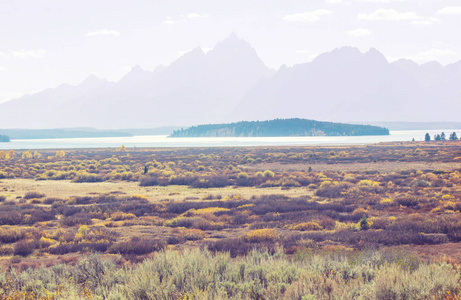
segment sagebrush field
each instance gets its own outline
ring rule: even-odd
[[[3,270],[0,276],[0,299],[334,299],[459,299],[461,294],[461,246],[461,141],[377,144],[372,146],[136,149],[131,148],[74,150],[0,151],[0,263]]]

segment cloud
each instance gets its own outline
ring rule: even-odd
[[[8,54],[0,51],[0,58],[7,58],[10,56]]]
[[[371,34],[371,31],[368,29],[362,28],[358,28],[356,29],[347,31],[347,34],[352,36],[359,37],[366,36]]]
[[[169,25],[173,25],[178,24],[184,22],[184,20],[175,20],[171,17],[169,16],[163,21],[161,22],[164,24]]]
[[[29,58],[39,58],[45,55],[46,51],[41,49],[37,50],[14,50],[10,51],[11,55],[16,58],[24,58],[22,59]]]
[[[0,71],[6,71],[6,67],[0,65]]]
[[[438,60],[442,58],[447,58],[454,57],[458,54],[456,52],[450,49],[442,49],[432,48],[432,49],[425,51],[423,51],[409,57],[407,58],[420,62]]]
[[[201,13],[189,13],[185,16],[190,19],[203,18],[208,18],[209,16],[209,15],[205,13],[199,14]]]
[[[336,4],[342,3],[342,0],[326,0],[327,3]]]
[[[399,12],[393,9],[382,9],[382,8],[368,14],[364,13],[359,13],[357,17],[359,20],[376,21],[408,21],[416,25],[430,25],[440,20],[432,17],[424,17],[419,15],[415,12]]]
[[[110,29],[99,29],[101,30],[97,30],[90,32],[86,33],[85,36],[105,36],[103,35],[110,36],[119,36],[120,34],[120,33],[114,30]]]
[[[333,14],[333,12],[329,10],[323,9],[317,9],[317,10],[309,12],[291,14],[284,17],[283,18],[284,21],[293,22],[314,22],[319,21],[322,16]]]
[[[412,22],[410,22],[414,25],[431,25],[435,23],[440,21],[440,19],[432,17],[431,17],[420,20],[416,20]]]
[[[449,6],[451,7],[446,7],[437,11],[437,15],[461,15],[461,6]]]

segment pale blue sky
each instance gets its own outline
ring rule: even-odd
[[[52,0],[0,0],[0,102],[28,93],[32,93],[64,83],[77,84],[91,74],[110,80],[118,80],[136,64],[149,71],[161,64],[166,65],[177,59],[184,52],[197,47],[209,49],[233,32],[251,44],[265,63],[276,70],[282,64],[291,65],[310,61],[318,54],[343,46],[355,46],[364,52],[372,47],[377,48],[391,61],[401,58],[409,58],[421,63],[436,59],[445,65],[461,59],[461,2],[457,0],[293,0],[201,0],[197,1],[185,0],[135,0],[131,1],[111,0],[84,0],[74,1]]]

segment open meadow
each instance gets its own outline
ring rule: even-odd
[[[130,148],[20,151],[0,151],[0,299],[365,299],[461,299],[461,141],[386,143],[363,146],[134,149]]]

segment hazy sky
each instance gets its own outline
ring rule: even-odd
[[[124,0],[82,0],[76,1],[54,0],[0,0],[0,103],[27,93],[32,93],[64,83],[77,84],[90,74],[110,80],[118,80],[134,66],[138,65],[147,70],[152,70],[159,64],[167,65],[187,51],[201,46],[205,51],[234,32],[252,45],[265,63],[272,68],[311,61],[316,55],[343,46],[355,46],[364,52],[372,47],[377,48],[391,61],[401,58],[409,58],[421,63],[437,59],[444,65],[461,59],[461,0],[223,0]]]

